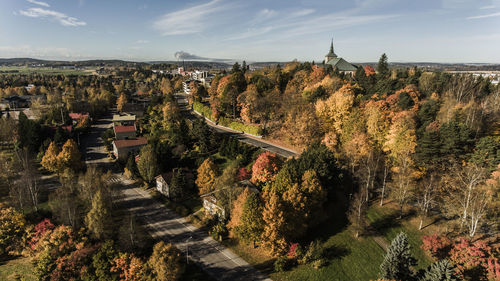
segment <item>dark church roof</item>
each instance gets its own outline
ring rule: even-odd
[[[333,39],[332,41],[329,53],[325,56],[326,60],[326,65],[330,65],[334,68],[336,68],[340,71],[346,71],[344,72],[351,71],[356,71],[357,67],[354,65],[348,62],[342,58],[337,56],[334,52],[333,45]]]

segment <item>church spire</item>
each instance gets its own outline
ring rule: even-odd
[[[333,42],[333,38],[332,37],[330,49],[329,53],[334,54]]]

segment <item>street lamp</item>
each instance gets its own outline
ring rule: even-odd
[[[188,241],[193,238],[191,235],[190,237],[186,239],[186,264],[190,263],[189,262],[189,258],[188,245]]]

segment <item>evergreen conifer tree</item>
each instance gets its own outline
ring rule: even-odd
[[[386,253],[384,260],[380,266],[381,271],[380,276],[382,279],[393,280],[402,280],[409,281],[414,280],[415,275],[412,267],[416,265],[417,263],[416,259],[411,255],[410,248],[407,235],[402,231],[392,242]]]
[[[459,280],[456,275],[454,267],[448,260],[444,259],[434,263],[429,266],[424,273],[424,274],[420,281],[455,281]]]

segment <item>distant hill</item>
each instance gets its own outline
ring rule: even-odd
[[[0,66],[35,66],[57,67],[64,66],[87,67],[113,67],[120,66],[133,67],[150,65],[154,65],[159,68],[180,66],[184,66],[188,69],[206,69],[221,70],[231,68],[234,62],[230,61],[223,62],[219,61],[197,61],[193,60],[187,61],[159,61],[139,62],[120,60],[103,60],[99,59],[91,60],[73,61],[51,60],[47,60],[28,58],[0,58]],[[472,63],[446,63],[424,62],[390,62],[389,65],[393,67],[400,68],[418,67],[424,70],[431,71],[500,71],[500,64]],[[275,66],[279,64],[282,66],[289,62],[247,62],[251,68],[257,69],[271,66]],[[371,65],[376,67],[377,62],[360,62],[354,64],[361,65]]]
[[[186,69],[193,68],[214,69],[225,69],[229,68],[233,65],[232,64],[223,62],[207,61],[150,61],[149,64],[158,65],[172,65],[181,66],[185,65]]]
[[[46,66],[51,67],[66,66],[70,65],[79,67],[92,66],[131,66],[144,65],[147,63],[139,62],[135,62],[119,60],[93,60],[71,61],[51,60],[47,60],[28,58],[0,58],[0,66]]]

